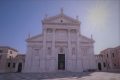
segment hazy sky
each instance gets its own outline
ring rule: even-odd
[[[81,33],[87,37],[91,38],[90,37],[92,33],[93,37],[93,39],[96,41],[94,45],[95,53],[95,54],[99,54],[100,52],[101,51],[107,48],[111,48],[116,47],[120,45],[120,4],[119,0],[108,0],[110,1],[104,0],[0,0],[0,46],[9,46],[14,48],[18,50],[19,52],[20,53],[25,54],[26,52],[26,44],[25,39],[27,39],[29,31],[30,32],[32,37],[33,36],[40,34],[42,31],[42,27],[41,20],[43,20],[45,16],[45,14],[48,14],[48,18],[49,17],[56,15],[60,13],[60,8],[63,7],[64,11],[65,14],[75,19],[77,14],[79,16],[79,20],[81,23]],[[106,6],[102,8],[104,9],[100,8],[104,5],[106,5]],[[93,25],[93,23],[95,23],[98,25]],[[100,7],[95,7],[98,6]],[[97,15],[97,20],[96,18]]]

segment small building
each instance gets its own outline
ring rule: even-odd
[[[15,49],[8,46],[0,46],[0,73],[13,72],[21,72],[21,71],[24,66],[25,58],[25,54],[18,54],[18,51]]]
[[[101,51],[99,55],[95,55],[96,63],[96,64],[98,68],[98,70],[107,71],[120,71],[120,46],[117,46],[119,47],[104,49],[106,50]]]

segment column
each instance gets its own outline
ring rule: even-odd
[[[70,35],[70,30],[72,29],[68,29],[68,57],[71,57],[71,50],[70,52],[71,48],[70,50],[71,46],[71,42],[70,38],[71,40]]]
[[[55,30],[57,29],[53,28],[53,33],[52,46],[52,57],[54,57],[55,47]]]
[[[79,30],[76,30],[77,34],[77,52],[76,57],[80,57],[80,51],[79,48],[80,50],[79,45]]]
[[[44,28],[43,31],[44,29],[44,34],[43,47],[43,55],[41,56],[45,57],[46,53],[46,30],[48,29]]]
[[[29,59],[28,61],[29,55],[29,45],[25,46],[27,47],[25,60],[25,64],[24,71],[26,70],[28,66],[28,63]],[[18,65],[18,64],[17,63],[17,65]],[[16,70],[17,70],[17,69],[16,68]]]

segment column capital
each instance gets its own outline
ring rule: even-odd
[[[57,28],[52,28],[53,31],[57,30],[55,29]]]
[[[76,32],[79,32],[78,28],[77,30],[76,28]]]
[[[46,31],[47,29],[48,28],[43,28],[43,31]]]
[[[71,29],[66,29],[69,31],[71,31]]]

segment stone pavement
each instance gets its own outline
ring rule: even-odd
[[[0,74],[0,80],[120,80],[120,73],[112,72],[83,72],[79,73],[71,72],[53,72],[55,73],[51,72],[53,73],[8,73]]]

